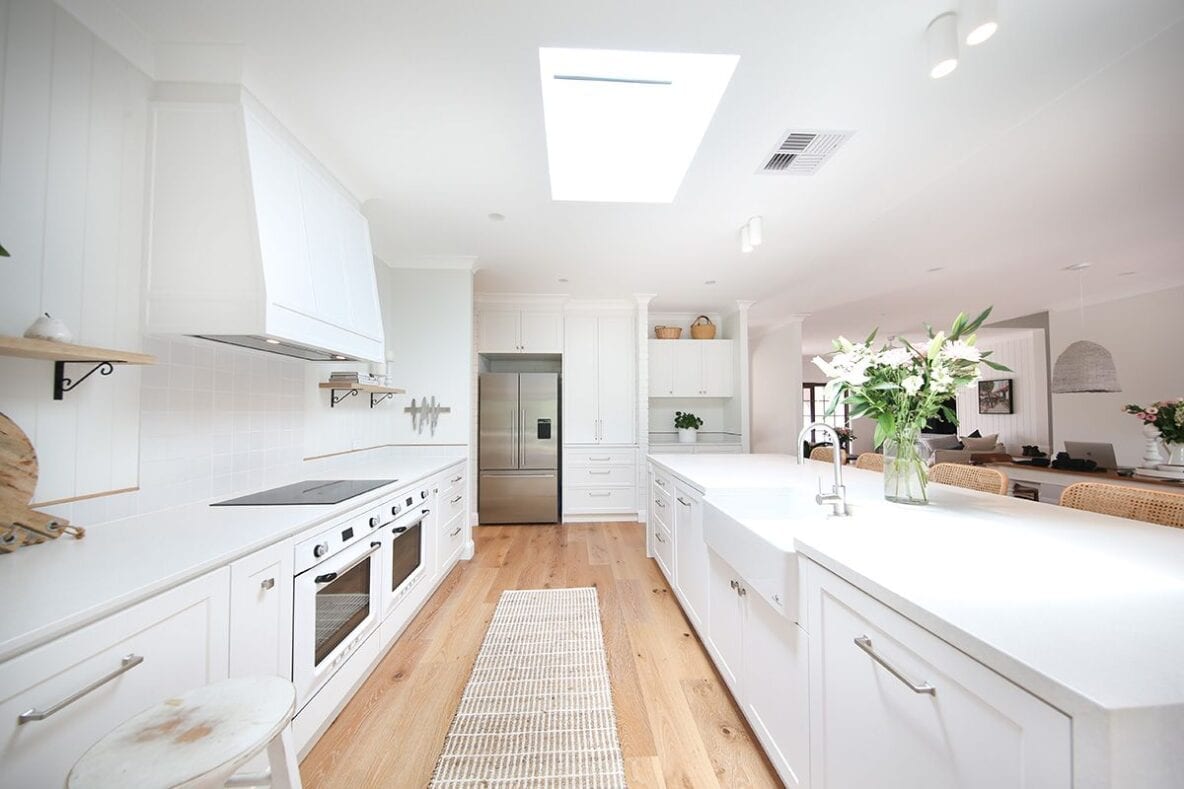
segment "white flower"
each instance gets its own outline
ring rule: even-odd
[[[881,352],[876,355],[876,361],[878,364],[892,367],[905,367],[912,363],[912,354],[905,348],[898,347],[888,349]]]
[[[981,361],[982,355],[978,349],[962,340],[954,340],[945,344],[940,351],[940,355],[945,358],[968,361],[975,363]]]
[[[924,383],[924,381],[922,377],[915,375],[905,377],[900,384],[907,394],[911,396],[916,394],[920,390]]]
[[[835,378],[839,375],[835,368],[821,356],[815,356],[811,361],[829,378]]]

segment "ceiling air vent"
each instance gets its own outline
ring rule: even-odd
[[[836,150],[855,133],[851,131],[809,131],[797,130],[786,133],[777,147],[766,159],[765,163],[758,172],[763,173],[797,175],[814,175]]]

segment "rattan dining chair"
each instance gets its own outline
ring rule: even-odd
[[[863,453],[857,456],[855,464],[855,468],[882,472],[884,468],[884,455],[879,453],[869,453]]]
[[[1095,482],[1078,482],[1063,490],[1060,500],[1061,506],[1124,518],[1180,528],[1184,528],[1184,495],[1170,492]]]
[[[956,463],[937,463],[929,471],[929,481],[985,492],[1005,495],[1008,488],[1008,476],[995,469]]]
[[[829,446],[817,446],[812,449],[809,455],[810,460],[820,461],[829,463],[833,461],[833,447]],[[846,464],[848,460],[848,454],[845,450],[841,450],[840,457],[842,464]]]

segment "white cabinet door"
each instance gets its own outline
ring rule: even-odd
[[[526,310],[521,313],[520,324],[520,350],[525,353],[561,353],[563,349],[563,316],[561,312],[551,311]]]
[[[292,632],[293,550],[291,542],[285,541],[252,554],[231,564],[230,633],[230,676],[272,675],[292,679]]]
[[[695,627],[703,633],[708,607],[708,549],[703,537],[702,512],[703,503],[699,494],[677,483],[672,505],[674,525],[676,555],[675,560],[676,588],[685,611]]]
[[[302,163],[299,167],[300,192],[303,204],[303,215],[313,283],[313,295],[317,306],[315,317],[336,327],[349,328],[350,322],[346,272],[343,259],[344,241],[340,219],[343,199],[322,178]]]
[[[339,218],[342,226],[343,258],[347,287],[347,300],[349,307],[349,327],[359,334],[374,340],[384,340],[384,332],[368,224],[366,218],[349,202],[343,199],[339,203]]]
[[[574,444],[596,443],[600,434],[597,404],[597,320],[594,316],[574,315],[567,317],[564,334],[563,374],[563,393],[565,406],[562,425],[564,442]]]
[[[675,341],[651,340],[648,343],[649,397],[656,397],[673,396],[674,392],[673,366]]]
[[[747,693],[744,703],[745,713],[767,754],[787,787],[804,787],[810,785],[809,676],[809,642],[804,630],[777,611],[760,596],[749,591],[745,596],[746,603],[743,654],[743,684]]]
[[[733,342],[728,340],[700,341],[701,357],[701,386],[703,395],[711,397],[731,397],[734,391],[733,350]]]
[[[248,114],[246,118],[246,131],[252,180],[254,205],[257,216],[261,261],[266,272],[267,301],[306,315],[315,315],[316,309],[301,199],[298,161],[288,148]]]
[[[744,624],[743,619],[743,600],[738,593],[739,577],[731,567],[713,551],[708,550],[708,643],[717,668],[736,697],[742,698],[741,674]]]
[[[701,347],[704,341],[671,341],[674,346],[673,357],[673,395],[679,397],[698,397],[703,396],[701,365],[702,356]]]
[[[480,324],[478,353],[520,353],[520,333],[521,313],[517,311],[495,310],[482,310],[479,316]]]
[[[133,715],[174,695],[227,677],[229,570],[221,568],[6,661],[3,668],[4,683],[0,701],[0,783],[6,787],[62,787],[73,764],[95,742]],[[31,710],[46,711],[73,697],[77,697],[43,719],[18,723],[18,716]]]
[[[950,645],[812,562],[806,562],[808,611],[810,627],[811,780],[814,787],[835,789],[874,786],[884,789],[1000,789],[1067,789],[1071,784],[1071,719]]]
[[[632,316],[605,315],[598,318],[597,345],[597,396],[600,425],[599,442],[613,444],[633,444],[636,439],[635,423],[636,389],[636,351],[637,343]]]

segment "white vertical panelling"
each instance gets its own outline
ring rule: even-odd
[[[1013,379],[1013,414],[978,414],[978,385],[971,385],[957,394],[957,411],[959,419],[959,435],[966,435],[977,429],[984,435],[996,434],[1012,454],[1019,455],[1023,445],[1036,444],[1048,452],[1049,446],[1047,402],[1048,380],[1043,330],[1033,330],[1003,337],[981,339],[977,345],[982,349],[992,351],[991,360],[1008,366],[1012,372],[1000,372],[984,367],[983,380]]]
[[[12,0],[3,4],[3,70],[0,115],[0,238],[14,257],[0,260],[0,334],[20,334],[39,312],[47,311],[65,320],[81,343],[133,349],[139,348],[140,252],[144,196],[143,164],[146,153],[148,78],[98,40],[73,17],[50,2]],[[51,399],[52,367],[51,363],[0,358],[0,407],[29,434],[39,455],[41,472],[36,499],[53,500],[135,486],[138,478],[140,369],[120,368],[109,377],[96,376],[57,403]],[[78,377],[88,368],[70,364],[66,374]]]

